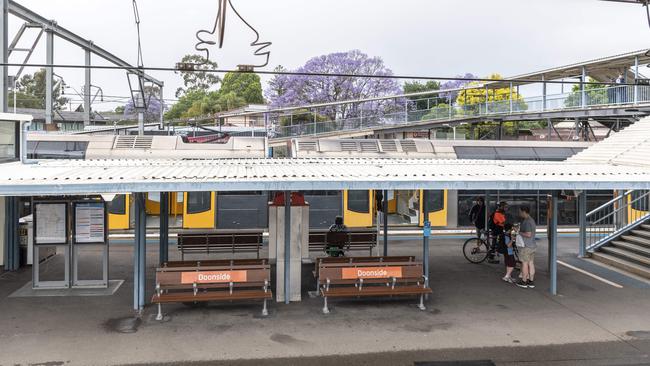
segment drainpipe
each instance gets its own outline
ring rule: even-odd
[[[21,138],[20,145],[21,143],[20,150],[21,148],[20,155],[22,164],[36,164],[36,161],[28,160],[27,155],[27,136],[28,130],[32,123],[32,121],[21,121],[21,131],[20,140]]]

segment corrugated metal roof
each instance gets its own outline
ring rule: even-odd
[[[31,165],[12,163],[1,165],[2,171],[12,173],[0,175],[0,195],[45,195],[173,191],[288,190],[381,189],[644,189],[650,189],[650,167],[633,167],[583,163],[514,161],[419,159],[325,158],[307,159],[232,159],[210,160],[129,160],[49,161]]]
[[[635,123],[627,127],[622,131],[611,135],[610,137],[577,154],[568,160],[575,162],[602,163],[620,165],[650,167],[650,117],[646,117]]]

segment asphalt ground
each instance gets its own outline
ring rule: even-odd
[[[260,317],[261,303],[212,304],[196,307],[174,304],[164,306],[166,317],[162,323],[155,320],[156,307],[147,306],[141,317],[136,318],[132,309],[132,247],[126,243],[112,244],[110,278],[126,280],[113,296],[58,297],[9,297],[31,279],[30,268],[0,275],[0,365],[121,365],[126,364],[217,365],[413,365],[417,362],[466,361],[486,360],[499,365],[628,365],[649,363],[650,329],[648,282],[624,276],[601,266],[576,258],[577,242],[576,238],[561,238],[558,255],[562,261],[597,275],[591,277],[564,266],[559,266],[559,296],[549,295],[545,240],[540,240],[536,263],[538,270],[536,289],[521,289],[501,281],[503,265],[469,264],[461,254],[462,238],[431,240],[431,283],[434,293],[427,301],[427,311],[419,311],[415,305],[418,299],[373,299],[332,301],[330,315],[321,314],[322,300],[306,295],[315,286],[307,264],[303,270],[303,302],[289,304],[271,303],[269,317]],[[390,241],[389,255],[421,255],[421,240],[398,239]],[[153,294],[157,243],[151,240],[147,252],[147,298]],[[97,272],[96,252],[88,251],[82,254],[81,272],[91,274]],[[55,257],[44,265],[42,274],[56,278],[61,270],[61,258]],[[621,285],[615,287],[598,279],[605,278]],[[172,260],[179,254],[172,248]]]

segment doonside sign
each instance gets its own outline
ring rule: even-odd
[[[402,278],[402,267],[359,267],[355,268],[342,268],[342,278],[345,279],[373,278],[391,278],[393,277],[398,278]]]
[[[234,271],[205,271],[181,272],[181,284],[206,283],[218,283],[241,282],[246,282],[247,278],[247,271],[243,270],[238,270]]]

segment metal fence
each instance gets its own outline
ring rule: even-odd
[[[496,116],[520,113],[531,113],[587,108],[609,107],[619,105],[630,105],[650,102],[650,86],[627,86],[576,89],[563,93],[485,102],[485,98],[480,102],[471,104],[459,103],[449,105],[449,101],[439,97],[414,100],[397,97],[377,108],[376,102],[346,102],[328,107],[327,112],[321,112],[317,109],[303,110],[292,113],[268,113],[267,134],[270,138],[287,138],[303,136],[316,136],[329,133],[344,132],[382,127],[412,125],[419,122],[451,121],[474,117]],[[426,102],[427,108],[417,109],[418,104]],[[344,117],[328,117],[328,114],[341,115]],[[375,103],[374,108],[367,107],[371,103]],[[514,91],[511,95],[518,96]]]

